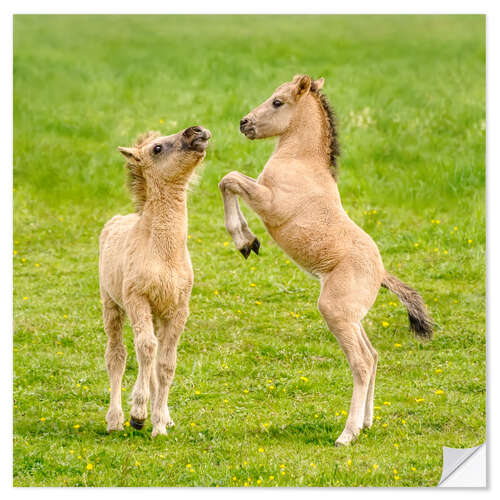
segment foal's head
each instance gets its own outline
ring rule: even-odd
[[[210,131],[199,126],[194,126],[172,135],[162,136],[155,132],[150,132],[138,138],[135,145],[129,148],[119,147],[119,151],[125,156],[129,165],[139,167],[145,177],[154,177],[164,179],[168,181],[174,180],[178,177],[183,177],[186,172],[193,168],[204,158],[208,140],[211,136]]]
[[[287,82],[280,85],[268,99],[244,117],[240,122],[240,130],[247,138],[252,139],[263,138],[282,135],[289,127],[296,112],[306,96],[311,92],[317,93],[322,87],[324,82],[323,78],[313,81],[308,75],[296,75],[291,82]]]
[[[209,130],[199,126],[193,126],[170,136],[162,136],[157,132],[149,132],[138,137],[134,146],[129,148],[119,147],[118,150],[126,157],[129,174],[129,185],[138,211],[141,212],[146,199],[146,185],[150,182],[164,181],[170,183],[187,183],[194,169],[204,158],[211,134]]]

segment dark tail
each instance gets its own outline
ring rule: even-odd
[[[386,273],[381,285],[385,288],[396,294],[403,305],[407,308],[410,324],[410,328],[418,337],[428,340],[432,338],[433,332],[433,322],[428,314],[422,298],[418,292],[391,274]]]

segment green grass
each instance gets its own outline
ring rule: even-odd
[[[14,484],[18,486],[244,486],[434,486],[441,476],[442,447],[472,447],[485,440],[485,17],[313,16],[302,17],[16,16],[14,26]],[[405,311],[388,291],[382,290],[364,325],[380,356],[375,399],[376,423],[349,448],[333,447],[345,423],[352,387],[347,361],[316,310],[319,285],[295,267],[270,239],[257,217],[244,207],[251,227],[262,242],[262,255],[243,261],[225,232],[218,180],[234,168],[256,177],[273,149],[273,141],[247,141],[238,131],[238,119],[270,95],[277,85],[302,72],[326,79],[325,90],[337,111],[343,149],[339,187],[348,214],[377,240],[387,269],[420,290],[437,325],[434,341],[424,344],[409,336]],[[98,235],[104,223],[115,214],[131,212],[132,205],[124,185],[123,162],[115,147],[129,145],[138,133],[155,128],[169,134],[194,123],[211,128],[213,138],[200,179],[189,198],[190,249],[195,275],[190,317],[179,347],[178,365],[169,405],[177,427],[152,442],[149,422],[141,433],[131,430],[107,436],[104,422],[109,393],[103,356],[105,343],[98,290]],[[126,342],[129,353],[124,381],[126,402],[137,374],[131,329],[127,325]]]

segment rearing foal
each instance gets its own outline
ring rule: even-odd
[[[349,414],[343,431],[336,441],[336,445],[348,445],[359,433],[361,429],[372,426],[374,389],[378,356],[360,323],[374,302],[381,285],[395,293],[408,310],[410,326],[417,336],[428,339],[432,336],[433,324],[426,311],[422,298],[416,291],[385,271],[379,251],[372,238],[353,222],[343,209],[336,181],[336,158],[339,154],[334,116],[327,99],[321,92],[324,78],[314,81],[307,75],[296,75],[294,79],[279,86],[270,97],[241,120],[239,129],[250,139],[279,136],[277,147],[256,181],[240,172],[231,172],[223,178],[219,185],[224,201],[225,225],[239,250],[246,259],[252,250],[258,254],[260,243],[249,229],[238,203],[239,196],[259,215],[272,238],[299,266],[319,279],[321,286],[318,308],[329,328],[333,332],[346,356],[353,375],[353,391]]]

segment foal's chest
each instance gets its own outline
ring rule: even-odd
[[[191,266],[182,266],[180,269],[169,266],[158,266],[152,265],[148,273],[149,277],[145,292],[149,300],[153,313],[158,316],[163,317],[171,316],[179,307],[182,307],[188,304],[193,282],[193,275]]]

